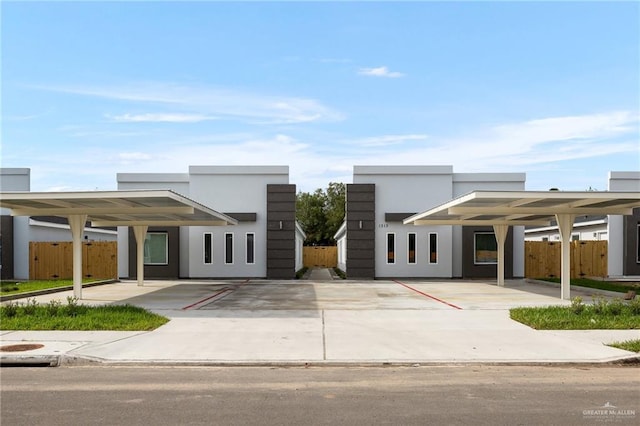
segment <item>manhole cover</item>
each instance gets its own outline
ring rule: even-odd
[[[16,344],[12,345],[0,346],[0,352],[15,352],[28,351],[38,349],[44,347],[44,345],[42,344]]]

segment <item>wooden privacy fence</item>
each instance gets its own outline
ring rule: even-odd
[[[570,249],[571,263],[571,278],[592,277],[607,277],[607,254],[608,246],[607,241],[572,241]],[[525,277],[533,278],[560,277],[561,269],[561,242],[525,241]]]
[[[321,267],[332,268],[337,266],[337,246],[305,246],[303,249],[303,263],[305,267],[313,268],[314,267]]]
[[[29,274],[30,280],[69,279],[73,279],[73,250],[71,242],[30,242],[29,247],[30,257]],[[83,278],[102,279],[117,279],[117,241],[102,241],[100,242],[83,242],[82,253],[83,270],[82,274]]]

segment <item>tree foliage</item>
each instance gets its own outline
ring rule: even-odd
[[[326,190],[318,189],[311,193],[301,192],[297,193],[296,208],[296,217],[305,232],[307,236],[305,244],[310,245],[332,245],[336,243],[333,237],[341,225],[345,217],[346,187],[344,183],[330,182]]]

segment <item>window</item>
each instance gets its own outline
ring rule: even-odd
[[[233,264],[233,233],[225,233],[225,264]]]
[[[255,234],[253,233],[247,233],[246,236],[246,263],[249,264],[254,264],[255,262],[255,243],[254,245],[255,238]]]
[[[497,242],[494,233],[475,233],[474,237],[475,241],[475,246],[474,260],[475,264],[497,264]]]
[[[637,251],[636,263],[640,263],[640,225],[639,223],[637,227],[636,244],[637,248],[636,253]]]
[[[168,233],[147,233],[144,244],[144,265],[168,265]]]
[[[572,234],[571,239],[571,241],[579,241],[580,239],[580,234]]]
[[[393,233],[388,233],[387,236],[387,264],[394,264],[395,262],[395,234]]]
[[[409,233],[408,236],[408,263],[411,264],[415,264],[416,262],[416,234],[414,233]]]
[[[203,260],[204,264],[213,264],[213,238],[212,233],[204,233],[203,241],[204,247],[204,251],[203,249],[204,256]]]
[[[429,263],[432,264],[436,264],[438,263],[437,240],[437,233],[429,233]]]

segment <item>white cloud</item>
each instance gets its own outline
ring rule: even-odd
[[[145,113],[143,114],[132,114],[112,115],[106,114],[105,117],[117,122],[160,122],[183,123],[192,123],[204,121],[215,120],[218,118],[217,117],[200,114],[167,113]]]
[[[357,139],[350,142],[361,146],[370,147],[377,147],[401,144],[408,141],[426,140],[429,137],[425,134],[408,134],[404,135],[386,135]]]
[[[358,70],[358,74],[362,75],[378,77],[397,78],[406,76],[405,74],[398,72],[394,71],[390,71],[385,65],[380,67],[368,68],[361,68]]]
[[[144,161],[152,159],[152,155],[140,152],[124,152],[118,154],[118,158],[125,161]]]
[[[272,95],[205,86],[191,86],[153,82],[113,86],[59,86],[53,87],[35,86],[35,88],[65,93],[138,103],[177,107],[190,111],[186,116],[195,115],[206,117],[214,116],[218,118],[241,120],[256,123],[297,123],[313,121],[338,121],[343,119],[343,115],[314,99]],[[152,116],[146,118],[161,118]]]

